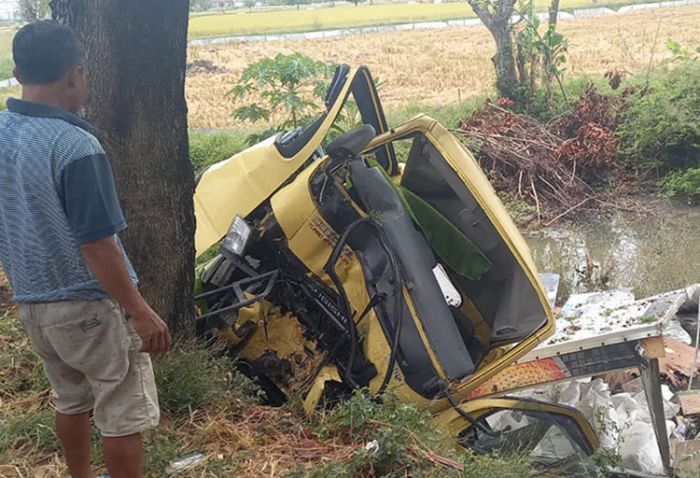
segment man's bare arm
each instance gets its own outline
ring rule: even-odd
[[[123,255],[112,236],[81,245],[81,250],[85,259],[96,278],[111,297],[115,299],[127,312],[131,318],[133,327],[142,340],[143,344],[141,351],[151,353],[166,353],[170,348],[171,340],[167,325],[152,309],[143,298],[129,275]]]

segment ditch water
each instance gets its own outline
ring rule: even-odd
[[[632,290],[637,299],[700,282],[700,207],[692,207],[669,200],[649,200],[641,205],[652,210],[651,214],[636,214],[632,212],[619,212],[609,216],[579,218],[575,224],[557,225],[535,232],[526,232],[525,237],[531,248],[539,270],[543,272],[555,272],[561,275],[558,302],[563,302],[569,294],[614,289]]]

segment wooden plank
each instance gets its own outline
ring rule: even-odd
[[[665,355],[665,350],[664,339],[662,336],[650,337],[652,338],[644,339],[641,343],[644,357],[648,359],[659,358],[664,358],[666,354]]]

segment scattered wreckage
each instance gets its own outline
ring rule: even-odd
[[[481,452],[527,450],[538,465],[559,468],[594,453],[600,443],[592,425],[577,408],[485,388],[554,333],[554,316],[528,247],[472,155],[446,128],[427,116],[419,116],[400,126],[388,127],[369,69],[340,66],[336,72],[325,100],[325,111],[310,126],[279,134],[205,170],[198,179],[195,194],[197,255],[217,246],[221,253],[197,270],[198,333],[207,339],[224,341],[248,373],[258,378],[271,403],[282,403],[290,392],[302,396],[307,413],[333,403],[361,387],[376,395],[388,390],[401,399],[432,411],[436,423],[461,444]],[[341,112],[351,101],[363,125],[332,139]]]

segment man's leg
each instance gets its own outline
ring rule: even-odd
[[[60,413],[56,413],[56,428],[59,439],[63,447],[65,457],[68,469],[72,478],[94,478],[91,467],[90,459],[91,457],[91,427],[89,419],[89,412],[73,415],[67,415]]]
[[[61,326],[45,331],[57,351],[67,364],[82,373],[88,383],[88,392],[93,402],[94,422],[102,434],[105,462],[112,478],[141,478],[143,455],[141,432],[158,425],[159,415],[155,380],[149,355],[139,352],[141,342],[119,307],[110,300],[90,302],[76,302],[65,305],[67,318],[61,322]]]
[[[55,423],[58,437],[62,445],[68,468],[73,478],[95,478],[90,467],[91,449],[91,427],[89,419],[89,412],[94,406],[94,398],[88,381],[83,373],[65,362],[45,333],[46,330],[51,330],[64,319],[62,312],[67,306],[61,302],[56,304],[20,304],[20,319],[37,353],[43,360],[45,373],[53,389],[52,399],[57,411]]]
[[[143,451],[141,433],[121,437],[105,437],[103,440],[104,456],[111,478],[142,478]]]

